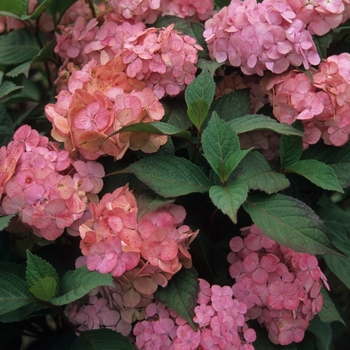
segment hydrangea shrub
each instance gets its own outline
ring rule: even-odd
[[[115,0],[96,1],[88,0],[15,0],[0,2],[0,270],[0,329],[5,349],[172,349],[176,350],[341,349],[348,335],[350,284],[350,224],[349,209],[350,163],[350,48],[348,44],[350,1],[262,0],[203,1]]]

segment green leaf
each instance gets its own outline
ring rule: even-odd
[[[58,289],[59,279],[58,275],[56,271],[51,264],[27,250],[27,258],[26,279],[30,292],[37,298],[46,301],[50,301],[51,298],[56,295]]]
[[[197,303],[198,291],[199,293],[198,274],[194,268],[187,269],[183,268],[173,276],[165,288],[158,288],[155,294],[155,298],[176,312],[180,316],[185,319],[196,332],[197,328],[192,320],[195,314],[194,309]]]
[[[240,181],[228,184],[226,187],[216,186],[212,186],[209,191],[209,195],[212,201],[223,213],[228,215],[233,222],[233,223],[237,224],[237,212],[240,207],[245,201],[247,197],[248,193],[248,187],[246,183]]]
[[[89,271],[86,266],[84,266],[73,271],[68,271],[63,277],[61,281],[60,296],[52,297],[51,302],[55,305],[64,305],[79,299],[91,291],[91,290],[100,286],[107,286],[114,287],[112,276],[109,274],[102,274],[97,271]]]
[[[203,123],[208,115],[209,109],[207,102],[202,99],[192,102],[190,105],[187,112],[188,116],[191,121],[196,127],[196,128],[200,130]]]
[[[54,0],[45,0],[40,3],[39,1],[39,5],[32,14],[28,15],[24,14],[21,16],[21,20],[32,20],[36,21],[40,16],[47,8],[53,1]]]
[[[282,135],[280,139],[280,156],[281,168],[283,169],[287,166],[296,162],[299,161],[303,151],[302,139],[301,138],[296,136],[292,136]]]
[[[210,184],[208,179],[199,167],[187,160],[183,158],[172,156],[155,155],[155,156],[144,158],[134,163],[128,167],[140,180],[161,196],[168,197],[176,197],[190,193],[196,192],[203,193],[209,191]]]
[[[154,134],[165,135],[173,136],[178,137],[190,139],[191,135],[189,131],[181,130],[175,126],[166,123],[160,122],[154,122],[150,123],[138,123],[126,126],[108,136],[112,136],[119,133],[126,132],[137,132]]]
[[[14,14],[18,16],[27,13],[27,6],[28,0],[11,0],[13,1],[5,0],[0,0],[0,12],[6,12]],[[6,14],[1,14],[4,15],[8,15]]]
[[[39,43],[36,39],[35,35],[25,28],[22,28],[0,36],[0,63],[5,64],[17,64],[31,60],[39,53],[40,49]]]
[[[23,88],[23,86],[17,86],[13,83],[8,81],[4,81],[0,86],[0,98],[1,98],[16,90]],[[1,52],[0,54],[1,56]]]
[[[62,0],[58,1],[56,0],[51,2],[51,3],[46,10],[53,18],[53,20],[55,24],[56,25],[59,21],[68,8],[76,2],[76,0]]]
[[[332,341],[332,332],[330,324],[321,321],[318,315],[314,315],[316,316],[311,320],[309,325],[307,329],[309,331],[315,335],[317,340],[317,348],[320,350],[330,350],[330,346]]]
[[[165,114],[162,120],[169,124],[173,125],[181,130],[185,130],[192,126],[192,122],[189,120],[187,112],[187,107],[184,100],[165,100],[161,101],[165,110]]]
[[[215,100],[213,103],[210,111],[216,111],[220,118],[228,122],[237,118],[247,115],[249,111],[251,103],[249,96],[249,89],[244,89],[240,90],[237,90],[223,96]]]
[[[8,216],[0,217],[0,231],[4,230],[9,224],[11,220],[15,215],[10,215]]]
[[[29,288],[33,287],[39,281],[44,278],[49,277],[53,278],[58,284],[59,278],[57,273],[50,263],[39,257],[33,254],[28,250],[26,252],[27,256],[26,279]]]
[[[346,325],[344,321],[340,315],[334,304],[325,288],[321,288],[321,292],[323,299],[323,305],[321,310],[318,315],[321,321],[326,322],[333,322],[338,321]]]
[[[91,330],[80,333],[80,336],[71,344],[70,350],[109,350],[113,349],[124,350],[137,350],[130,342],[127,338],[117,332],[113,331],[109,329],[94,329],[96,330]]]
[[[256,114],[247,114],[233,119],[228,122],[229,126],[238,134],[239,134],[255,130],[271,130],[283,135],[292,135],[303,136],[303,133],[290,125],[282,123],[280,123],[274,119],[264,115]],[[241,89],[237,91],[242,91]]]
[[[58,287],[58,283],[56,279],[53,277],[43,277],[45,278],[40,278],[36,283],[29,288],[29,291],[37,298],[41,300],[48,301],[50,301],[52,297],[56,295]]]
[[[15,322],[19,322],[29,318],[37,316],[45,312],[44,309],[47,309],[48,307],[40,303],[35,299],[34,298],[31,302],[25,305],[10,312],[2,314],[0,314],[0,322],[9,323]]]
[[[54,53],[53,55],[54,49],[54,48],[56,44],[55,40],[53,40],[49,42],[40,50],[40,52],[33,58],[32,63],[43,62],[54,58]]]
[[[203,100],[207,103],[208,107],[211,105],[214,96],[215,90],[215,83],[211,75],[208,71],[204,70],[191,82],[191,84],[185,89],[185,99],[188,109],[194,101]]]
[[[296,162],[285,167],[284,171],[298,174],[304,177],[316,185],[326,190],[338,191],[339,192],[344,193],[340,185],[336,175],[333,169],[329,166],[319,161],[315,160],[301,160]]]
[[[237,159],[238,153],[242,152],[244,151],[240,151],[240,145],[238,137],[228,126],[226,122],[218,118],[217,114],[214,112],[202,136],[202,145],[205,156],[212,168],[219,177],[221,182],[225,182],[229,176],[247,152],[246,151],[241,159]]]
[[[321,218],[328,229],[329,233],[334,245],[349,256],[345,258],[331,255],[325,255],[324,259],[332,272],[350,289],[350,224],[349,226],[350,218],[350,213],[343,210],[329,200],[324,196],[320,202],[321,207],[318,212]]]
[[[167,204],[173,203],[173,200],[167,200],[162,197],[158,196],[157,194],[150,190],[146,191],[143,187],[141,191],[134,191],[133,193],[135,196],[137,203],[138,206],[137,219],[138,220],[144,215],[150,212],[154,211],[163,206]]]
[[[19,266],[10,266],[12,265],[16,265],[18,264],[1,263],[0,266],[0,315],[6,314],[16,310],[24,306],[29,305],[36,301],[36,300],[29,291],[26,283],[24,279],[21,275],[19,270]]]
[[[12,77],[16,77],[21,74],[23,74],[28,78],[31,65],[31,63],[33,62],[29,61],[22,64],[21,64],[10,71],[6,73],[6,76]]]
[[[322,143],[318,143],[317,145],[313,145],[309,147],[306,151],[304,151],[301,159],[311,159],[318,160],[332,167],[335,173],[342,188],[346,188],[350,186],[350,143],[345,144],[344,146],[340,147],[327,146]]]
[[[328,254],[343,255],[331,242],[327,234],[327,230],[318,216],[304,203],[294,198],[279,194],[275,194],[268,196],[264,195],[253,197],[248,199],[243,206],[245,210],[249,213],[254,223],[267,235],[278,243],[299,252],[314,254]]]
[[[42,62],[49,61],[47,60],[53,59],[54,41],[51,41],[43,47],[40,51],[32,60],[19,65],[10,71],[6,73],[6,76],[13,77],[15,77],[22,73],[27,77],[28,77],[31,66],[33,63]]]
[[[242,160],[237,168],[232,174],[236,176],[235,180],[241,180],[247,183],[249,189],[261,190],[269,194],[277,192],[287,188],[290,184],[287,178],[282,174],[273,171],[271,167],[264,156],[259,152],[255,151],[251,151]]]
[[[331,30],[326,34],[322,36],[313,35],[313,37],[312,37],[317,49],[317,51],[321,59],[326,59],[328,56],[328,49],[333,40],[334,36],[334,32]]]
[[[202,70],[206,70],[213,76],[215,72],[218,68],[224,64],[225,63],[219,63],[216,61],[207,60],[202,58],[200,59],[199,59],[196,66]]]

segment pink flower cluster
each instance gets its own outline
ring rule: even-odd
[[[307,25],[307,29],[313,36],[314,34],[321,36],[327,33],[338,26],[349,18],[350,4],[348,0],[335,0],[331,1],[323,0],[285,0],[290,5],[297,16],[296,18],[300,19]]]
[[[104,328],[110,329],[122,334],[122,335],[127,336],[131,333],[132,327],[130,322],[126,322],[121,316],[120,309],[124,306],[120,302],[120,295],[116,289],[108,287],[101,287],[93,290],[86,296],[78,301],[68,304],[65,308],[65,314],[69,321],[77,326],[77,331],[83,331]]]
[[[146,319],[136,324],[132,332],[136,337],[136,345],[140,350],[153,349],[151,350],[163,349],[180,350],[185,349],[192,350],[201,349],[206,350],[225,349],[252,350],[255,348],[250,344],[255,341],[256,337],[255,331],[249,328],[245,322],[245,315],[247,308],[245,304],[232,297],[232,290],[229,286],[222,287],[215,285],[211,286],[205,280],[199,279],[200,290],[193,320],[199,330],[194,331],[188,323],[174,312],[168,309],[162,303],[152,303],[146,307]]]
[[[141,122],[159,121],[164,116],[164,109],[150,88],[145,87],[143,83],[136,79],[128,77],[124,71],[125,65],[119,55],[113,59],[99,64],[93,59],[80,70],[75,70],[74,66],[70,66],[71,74],[67,83],[67,90],[61,90],[57,97],[57,103],[45,105],[46,116],[53,124],[52,136],[58,141],[64,142],[65,149],[79,151],[86,159],[95,160],[101,155],[111,155],[118,159],[122,158],[127,149],[140,150],[149,153],[157,151],[167,140],[167,136],[138,133],[125,133],[117,134],[107,139],[105,138],[125,126]]]
[[[229,6],[223,8],[205,23],[204,36],[206,40],[211,57],[219,62],[228,61],[233,67],[240,67],[243,73],[247,75],[257,74],[262,76],[266,69],[278,74],[287,70],[290,65],[297,67],[303,64],[306,69],[313,65],[319,64],[320,59],[310,33],[306,28],[306,24],[298,18],[290,5],[285,0],[266,0],[259,4],[254,0],[232,0]]]
[[[318,70],[314,69],[310,71],[313,81],[304,73],[297,71],[290,71],[282,75],[271,78],[267,83],[266,88],[270,94],[270,100],[273,106],[273,112],[276,118],[281,122],[290,124],[297,120],[301,120],[304,126],[306,137],[303,141],[306,148],[309,144],[315,144],[321,137],[327,145],[342,146],[349,140],[350,128],[350,109],[348,105],[350,98],[350,53],[343,53],[343,54],[329,57],[320,64]]]
[[[183,18],[187,18],[193,20],[206,20],[213,14],[214,4],[212,0],[191,0],[173,0],[175,1],[167,0],[120,0],[108,0],[109,4],[114,11],[113,16],[119,21],[144,22],[151,24],[155,22],[160,15],[172,15]]]
[[[83,254],[86,258],[86,263],[89,270],[97,270],[102,273],[110,273],[117,278],[128,272],[127,279],[133,281],[134,288],[141,284],[139,292],[144,292],[148,287],[149,293],[144,293],[149,295],[156,291],[158,284],[165,286],[172,275],[179,271],[183,265],[187,267],[191,267],[191,256],[188,251],[188,246],[199,231],[192,232],[187,225],[181,225],[187,213],[182,206],[170,204],[142,216],[139,220],[137,219],[138,207],[134,196],[127,186],[116,189],[112,194],[106,194],[98,204],[90,203],[89,209],[93,217],[80,226],[81,242],[80,246]]]
[[[174,24],[160,30],[155,28],[148,28],[142,23],[131,24],[127,22],[120,24],[113,20],[108,19],[99,27],[95,18],[86,23],[85,18],[79,17],[73,26],[61,27],[62,35],[57,35],[57,44],[54,51],[63,58],[78,64],[86,63],[92,59],[101,63],[120,55],[125,66],[124,70],[129,78],[135,78],[143,82],[153,90],[157,97],[161,98],[165,95],[175,96],[194,80],[197,69],[195,65],[198,60],[198,50],[203,49],[196,42],[194,38],[179,33],[173,29]],[[104,54],[102,59],[101,52]]]
[[[319,267],[316,257],[310,254],[298,253],[282,246],[266,236],[256,225],[252,226],[242,229],[244,238],[237,236],[231,239],[230,244],[231,251],[228,256],[228,260],[231,265],[229,269],[230,276],[237,281],[232,288],[235,298],[246,305],[248,309],[247,316],[252,319],[256,318],[260,324],[265,326],[268,331],[269,339],[275,344],[287,345],[293,342],[301,342],[310,320],[321,310],[323,301],[320,291],[323,283],[329,289],[326,278]]]
[[[61,151],[55,143],[49,142],[46,137],[40,136],[38,132],[25,124],[15,132],[13,141],[0,149],[0,195],[4,195],[1,201],[1,212],[5,215],[17,214],[23,230],[32,232],[39,237],[43,237],[48,240],[54,240],[60,236],[66,228],[70,228],[70,233],[74,235],[79,219],[86,219],[87,215],[86,211],[89,201],[97,201],[97,193],[102,189],[104,172],[103,166],[95,162],[71,159],[67,151]]]

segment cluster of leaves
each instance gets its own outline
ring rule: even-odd
[[[172,279],[166,288],[157,290],[156,299],[171,307],[192,325],[193,308],[196,303],[197,281],[198,275],[213,284],[230,285],[226,257],[230,238],[239,234],[240,228],[253,222],[271,238],[282,245],[297,251],[318,255],[330,281],[332,295],[323,290],[324,306],[321,314],[311,322],[306,338],[302,343],[285,347],[289,349],[329,349],[336,344],[340,350],[345,325],[350,323],[348,300],[350,287],[350,214],[349,210],[350,164],[350,144],[337,148],[318,143],[303,151],[301,126],[281,124],[269,115],[270,110],[264,114],[249,114],[249,92],[245,90],[236,91],[217,99],[213,102],[216,84],[214,73],[219,65],[208,60],[208,53],[204,50],[198,65],[200,73],[185,91],[184,100],[167,98],[162,102],[167,112],[162,122],[140,123],[125,127],[117,132],[138,132],[170,136],[169,140],[156,154],[148,155],[130,151],[122,161],[114,162],[112,158],[99,159],[107,172],[103,193],[111,192],[116,188],[129,182],[138,201],[140,216],[174,200],[186,208],[189,226],[201,230],[191,249],[195,269],[183,270]],[[42,242],[33,242],[27,236],[10,234],[5,231],[12,217],[1,217],[0,222],[0,307],[0,330],[3,349],[10,348],[18,335],[33,335],[33,325],[53,314],[65,320],[61,306],[83,297],[93,289],[102,286],[113,286],[112,276],[89,271],[84,267],[74,270],[74,265],[66,264],[65,252],[69,252],[71,262],[79,255],[76,238],[65,236],[49,247]],[[75,0],[54,1],[44,0],[31,15],[27,15],[27,1],[12,1],[0,0],[0,15],[10,16],[26,23],[25,27],[0,36],[0,140],[4,146],[8,143],[16,129],[24,122],[47,134],[51,127],[44,116],[43,109],[46,104],[55,100],[51,64],[59,64],[53,52],[54,40],[47,42],[36,25],[44,11],[50,14],[56,25],[66,10]],[[61,328],[63,336],[52,343],[42,343],[40,349],[93,349],[112,348],[117,344],[119,349],[134,349],[125,337],[107,329],[83,332],[78,339],[58,320],[53,328]],[[238,135],[255,130],[272,130],[280,135],[280,156],[277,164],[271,165],[261,153],[252,149],[241,149]],[[164,16],[154,26],[162,27],[174,22],[176,29],[194,37],[205,47],[202,36],[203,26]],[[318,49],[324,57],[328,49],[344,43],[331,33],[317,40]],[[258,336],[255,345],[257,349],[280,349],[268,341],[266,334],[257,327]],[[227,5],[227,1],[217,1],[217,6]],[[332,296],[337,297],[336,307],[332,301]],[[35,251],[35,255],[25,248]]]

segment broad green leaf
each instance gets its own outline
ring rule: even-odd
[[[242,160],[237,168],[232,174],[235,175],[235,180],[241,180],[247,183],[249,189],[261,190],[269,194],[277,192],[282,190],[286,188],[290,185],[289,180],[283,174],[273,171],[271,167],[264,156],[259,152],[255,151],[251,151]]]
[[[246,115],[240,116],[229,121],[228,122],[229,126],[238,134],[239,134],[255,130],[270,130],[283,135],[290,135],[303,136],[303,133],[290,125],[282,123],[280,123],[274,119],[264,115],[256,114],[248,114]],[[245,91],[243,90],[237,90],[240,91]],[[221,116],[219,112],[217,113]]]
[[[344,324],[345,326],[345,323],[339,313],[325,288],[321,288],[321,292],[323,299],[323,305],[321,310],[318,315],[321,321],[326,322],[333,322],[338,321]]]
[[[214,112],[202,136],[202,145],[205,157],[213,169],[219,177],[221,182],[225,182],[229,176],[241,159],[239,159],[238,163],[235,161],[235,156],[240,150],[240,145],[238,137],[228,126],[226,122],[218,118],[216,113]]]
[[[325,195],[321,197],[318,203],[320,207],[318,213],[321,218],[328,229],[331,236],[334,241],[338,241],[340,245],[348,240],[350,245],[350,213],[344,210],[330,200],[328,196]]]
[[[16,90],[23,88],[23,86],[18,86],[11,82],[7,81],[4,81],[0,86],[0,98],[1,98]]]
[[[350,213],[343,210],[329,200],[323,198],[320,203],[321,207],[318,212],[321,218],[328,229],[329,233],[334,245],[346,253],[349,257],[340,257],[332,255],[325,255],[324,259],[332,272],[350,289],[350,217]]]
[[[189,107],[187,112],[188,116],[191,121],[196,127],[196,128],[200,130],[203,123],[208,115],[209,109],[209,107],[206,101],[202,99],[201,99],[191,103]]]
[[[185,99],[188,109],[194,101],[203,100],[207,103],[208,107],[210,107],[214,96],[215,90],[215,83],[211,75],[208,71],[204,70],[191,82],[191,84],[185,89]]]
[[[31,60],[22,64],[21,64],[10,71],[6,73],[6,76],[13,77],[15,77],[22,73],[27,77],[28,77],[31,66],[33,63],[42,62],[48,61],[48,60],[53,58],[54,41],[51,41],[43,47],[37,55]]]
[[[64,305],[79,299],[91,291],[91,290],[100,286],[108,286],[113,287],[114,285],[112,277],[110,274],[102,274],[97,271],[91,272],[84,266],[73,271],[68,271],[63,277],[61,281],[60,296],[52,297],[51,302],[55,305]]]
[[[323,143],[319,143],[316,145],[309,146],[309,148],[305,151],[304,151],[301,159],[312,159],[320,161],[332,167],[335,173],[342,188],[346,188],[350,186],[350,142],[341,147],[336,147],[324,145]]]
[[[187,160],[186,159],[173,156],[158,156],[156,155],[142,159],[130,165],[128,169],[133,173],[144,183],[161,196],[168,197],[176,197],[190,193],[197,192],[203,193],[209,191],[210,184],[208,179],[199,167]]]
[[[51,264],[39,257],[33,254],[32,254],[28,249],[26,253],[27,255],[26,280],[30,289],[32,287],[43,278],[50,277],[56,281],[56,285],[58,284],[59,280],[58,274]]]
[[[321,58],[322,59],[326,59],[328,56],[328,49],[333,40],[334,36],[334,32],[331,30],[326,34],[322,36],[313,35],[313,40],[316,46],[317,50],[318,53]]]
[[[16,77],[21,74],[24,74],[28,79],[29,72],[31,65],[31,63],[33,62],[29,61],[22,64],[21,64],[10,71],[6,73],[6,76],[12,77]]]
[[[36,301],[35,299],[29,291],[27,284],[23,278],[13,271],[10,271],[8,268],[9,264],[0,263],[0,315],[4,314],[9,313],[24,306],[29,305]]]
[[[143,188],[143,191],[134,191],[133,193],[135,196],[137,202],[138,208],[137,218],[138,220],[144,215],[150,212],[154,211],[163,206],[167,204],[169,204],[173,202],[173,200],[167,200],[159,196],[155,193],[152,191],[145,191]]]
[[[21,20],[37,20],[39,17],[47,8],[53,1],[54,0],[45,0],[40,2],[39,1],[39,5],[32,14],[28,15],[25,14],[21,16]]]
[[[302,154],[303,149],[302,140],[301,138],[296,136],[292,136],[282,135],[280,138],[280,156],[281,168],[283,169],[289,165],[299,161],[300,158]]]
[[[19,322],[29,318],[37,316],[43,314],[48,307],[40,303],[35,299],[33,297],[33,300],[29,303],[10,312],[2,314],[0,314],[0,322],[9,323],[15,322]]]
[[[12,1],[6,0],[0,0],[0,12],[6,12],[14,14],[18,16],[18,17],[22,15],[27,13],[27,6],[28,0],[10,0]],[[6,14],[0,14],[3,15],[8,15]]]
[[[0,63],[5,64],[17,64],[32,60],[40,51],[40,47],[35,35],[25,28],[22,28],[0,36]]]
[[[181,130],[174,126],[173,125],[161,122],[154,122],[150,123],[139,123],[126,126],[108,136],[112,136],[119,133],[126,132],[136,132],[156,134],[162,135],[166,135],[178,137],[185,138],[189,139],[191,136],[190,132],[185,130]]]
[[[4,230],[9,224],[11,220],[14,216],[15,215],[10,215],[8,216],[0,217],[0,231]]]
[[[318,350],[330,350],[330,346],[332,341],[332,332],[330,324],[321,321],[319,316],[315,314],[315,317],[311,320],[309,325],[307,329],[316,336],[317,342]]]
[[[180,316],[185,319],[194,330],[197,331],[197,327],[193,324],[194,310],[197,303],[198,291],[199,293],[198,274],[194,268],[187,269],[183,268],[173,276],[165,288],[158,288],[155,294],[155,298],[176,312]]]
[[[294,198],[285,195],[277,194],[268,196],[264,195],[257,196],[248,199],[243,206],[250,216],[255,224],[269,237],[285,247],[290,248],[298,252],[314,254],[332,254],[344,256],[331,242],[327,234],[327,230],[318,216],[313,211],[313,210],[304,203]]]
[[[319,161],[315,160],[301,160],[291,164],[290,164],[284,168],[284,172],[289,172],[298,174],[304,177],[316,185],[326,190],[338,191],[339,192],[344,193],[339,183],[336,175],[333,169],[329,166]]]
[[[43,62],[47,61],[47,60],[55,58],[54,57],[53,51],[54,53],[54,48],[56,44],[55,40],[51,40],[53,41],[48,42],[33,59],[32,62],[32,63]]]
[[[184,100],[175,100],[171,99],[171,100],[166,99],[163,101],[161,101],[165,111],[165,114],[162,120],[169,124],[174,126],[181,130],[187,130],[193,124],[188,117],[187,111],[187,107]]]
[[[240,207],[245,201],[247,197],[248,193],[248,187],[246,183],[240,181],[231,183],[225,187],[219,186],[212,186],[209,191],[209,195],[212,201],[223,213],[228,215],[232,221],[236,224],[237,222],[237,212]]]
[[[123,350],[136,350],[135,346],[130,343],[129,339],[125,337],[119,333],[109,329],[103,329],[99,329],[91,330],[80,333],[79,337],[73,342],[69,350],[110,350],[114,349]]]
[[[207,60],[202,58],[200,59],[199,59],[196,66],[202,70],[207,70],[211,75],[215,75],[214,74],[217,69],[218,68],[224,64],[222,63],[218,63],[217,61]]]
[[[43,277],[45,278],[40,278],[36,283],[29,288],[29,291],[37,298],[41,300],[48,301],[50,301],[52,297],[56,295],[58,287],[58,283],[56,279],[53,277]]]
[[[76,2],[76,0],[59,0],[61,1],[53,0],[46,10],[53,18],[53,20],[55,24],[56,25],[59,21],[68,8]]]
[[[249,89],[245,89],[241,90],[237,90],[223,96],[219,98],[214,101],[210,110],[211,112],[214,111],[218,114],[220,118],[228,122],[237,118],[244,116],[249,113],[250,105],[251,104],[249,96]]]

